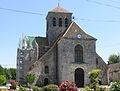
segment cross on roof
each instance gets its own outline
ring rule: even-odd
[[[58,6],[60,6],[60,0],[58,0]]]

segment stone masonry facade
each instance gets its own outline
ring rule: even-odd
[[[29,73],[33,73],[35,74],[37,78],[34,84],[41,86],[46,85],[50,83],[57,84],[59,84],[67,80],[70,81],[74,81],[78,87],[83,87],[89,84],[89,77],[88,72],[94,69],[101,69],[102,71],[100,78],[102,79],[101,83],[103,84],[107,84],[107,66],[105,62],[102,59],[96,52],[96,41],[97,39],[86,33],[81,29],[79,25],[72,21],[72,13],[66,10],[59,6],[50,11],[49,11],[47,16],[46,19],[47,26],[46,31],[46,37],[34,37],[34,41],[33,39],[32,42],[28,41],[25,38],[26,43],[23,43],[24,45],[26,44],[26,48],[25,46],[24,50],[28,50],[29,49],[34,50],[33,54],[26,57],[26,60],[23,60],[20,67],[20,61],[21,60],[17,59],[17,81],[21,81],[20,77],[21,79],[22,77],[22,82],[25,83],[24,77],[29,71]],[[21,65],[22,66],[27,68],[21,69],[20,69]],[[31,38],[28,38],[28,40],[31,40]],[[27,45],[32,45],[32,47],[31,47]],[[18,59],[19,57],[21,55],[18,55]],[[23,72],[26,74],[21,74]],[[28,52],[31,53],[31,51]],[[26,63],[23,62],[27,61],[26,62]]]

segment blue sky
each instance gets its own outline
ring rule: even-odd
[[[0,64],[3,66],[8,67],[16,67],[16,56],[19,39],[22,35],[22,32],[24,35],[37,36],[45,36],[45,32],[46,30],[45,26],[46,22],[45,18],[47,14],[48,11],[51,10],[57,6],[58,0],[0,0]],[[81,27],[84,31],[98,39],[96,43],[96,50],[99,55],[107,62],[110,54],[118,54],[120,51],[120,5],[120,1],[118,0],[69,0],[60,0],[60,6],[72,12],[75,19],[74,21],[81,26]],[[19,12],[15,12],[1,9],[2,8],[12,9],[30,12],[39,13],[43,15],[38,15],[25,13]],[[110,20],[115,20],[113,21]]]

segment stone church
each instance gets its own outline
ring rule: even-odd
[[[24,36],[22,39],[21,44],[18,49],[17,52],[17,81],[22,84],[26,83],[25,82],[24,76],[29,72],[35,74],[37,78],[34,84],[38,85],[40,86],[54,83],[55,84],[59,84],[67,80],[70,81],[74,81],[78,87],[83,87],[89,84],[89,77],[88,72],[94,69],[101,69],[102,71],[100,78],[102,79],[101,83],[103,84],[107,84],[107,66],[105,62],[102,59],[96,52],[96,41],[97,39],[88,34],[77,24],[73,21],[72,20],[72,13],[59,6],[53,9],[54,10],[49,11],[46,17],[46,37],[42,37],[38,36],[34,37],[35,36]]]

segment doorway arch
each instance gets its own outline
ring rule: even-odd
[[[75,69],[75,77],[74,75],[75,79],[75,83],[77,87],[84,87],[84,70],[82,68],[79,68]]]
[[[48,85],[49,81],[48,78],[45,78],[44,80],[44,84],[45,86]]]

